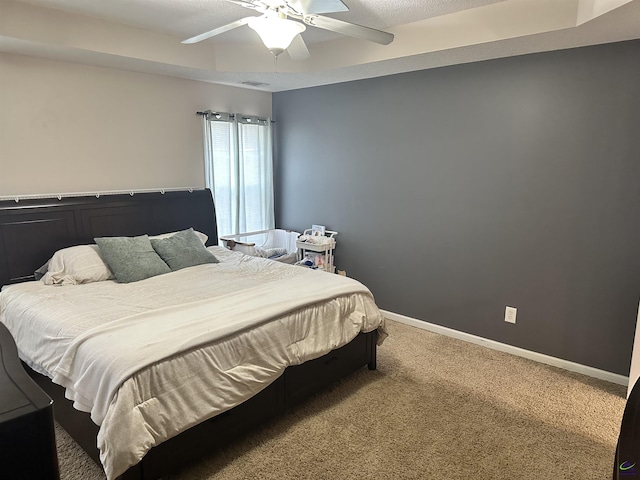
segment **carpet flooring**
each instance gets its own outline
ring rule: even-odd
[[[394,322],[388,321],[389,339],[378,349],[378,371],[363,369],[301,405],[283,418],[276,420],[192,465],[166,478],[178,480],[307,479],[401,479],[456,480],[471,479],[570,480],[611,479],[614,452],[625,402],[624,387]],[[62,480],[92,480],[105,478],[101,470],[60,427],[56,426],[59,459]]]

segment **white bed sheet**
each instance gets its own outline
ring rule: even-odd
[[[215,337],[205,345],[192,345],[188,352],[152,361],[123,382],[99,413],[91,399],[76,402],[76,407],[90,413],[100,427],[98,442],[107,478],[114,478],[139,461],[150,448],[198,423],[227,410],[256,394],[279,377],[286,367],[318,357],[349,342],[359,333],[378,329],[384,339],[384,318],[377,308],[369,291],[354,280],[353,289],[330,301],[314,300],[305,306],[287,304],[284,311],[267,322],[260,320],[255,325],[242,325],[238,333]],[[130,317],[148,317],[152,329],[154,312],[179,304],[199,302],[211,297],[224,299],[245,291],[250,300],[259,289],[264,293],[265,285],[273,285],[274,293],[282,282],[292,288],[295,283],[306,286],[318,279],[345,282],[336,276],[231,252],[220,247],[210,248],[222,262],[190,268],[130,284],[121,284],[111,281],[62,287],[46,286],[39,281],[5,287],[0,295],[0,319],[16,338],[21,358],[36,371],[54,377],[63,357],[78,336]],[[69,398],[74,398],[74,378],[67,385]]]

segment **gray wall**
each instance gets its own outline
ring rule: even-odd
[[[640,288],[640,40],[615,44],[509,58],[274,94],[273,110],[276,121],[276,225],[301,230],[317,222],[337,231],[336,266],[369,286],[381,308],[487,338],[624,375],[628,375]],[[518,307],[517,325],[504,323],[505,305]]]

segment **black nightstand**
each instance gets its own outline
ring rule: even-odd
[[[0,477],[10,479],[40,480],[59,479],[59,475],[53,418],[53,402],[35,383],[27,374],[21,364],[13,338],[4,325],[0,323]]]

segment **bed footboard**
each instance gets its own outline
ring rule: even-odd
[[[376,367],[377,331],[360,334],[350,343],[319,358],[300,365],[287,368],[282,376],[268,387],[250,399],[228,411],[202,423],[152,448],[139,463],[120,476],[118,480],[145,480],[156,479],[224,446],[233,438],[238,438],[268,420],[278,416],[334,382],[345,377],[366,365],[373,371]],[[96,462],[100,464],[96,440],[98,429],[87,414],[74,409],[71,402],[65,398],[63,388],[25,366],[28,372],[36,382],[54,401],[54,411],[56,420]]]

